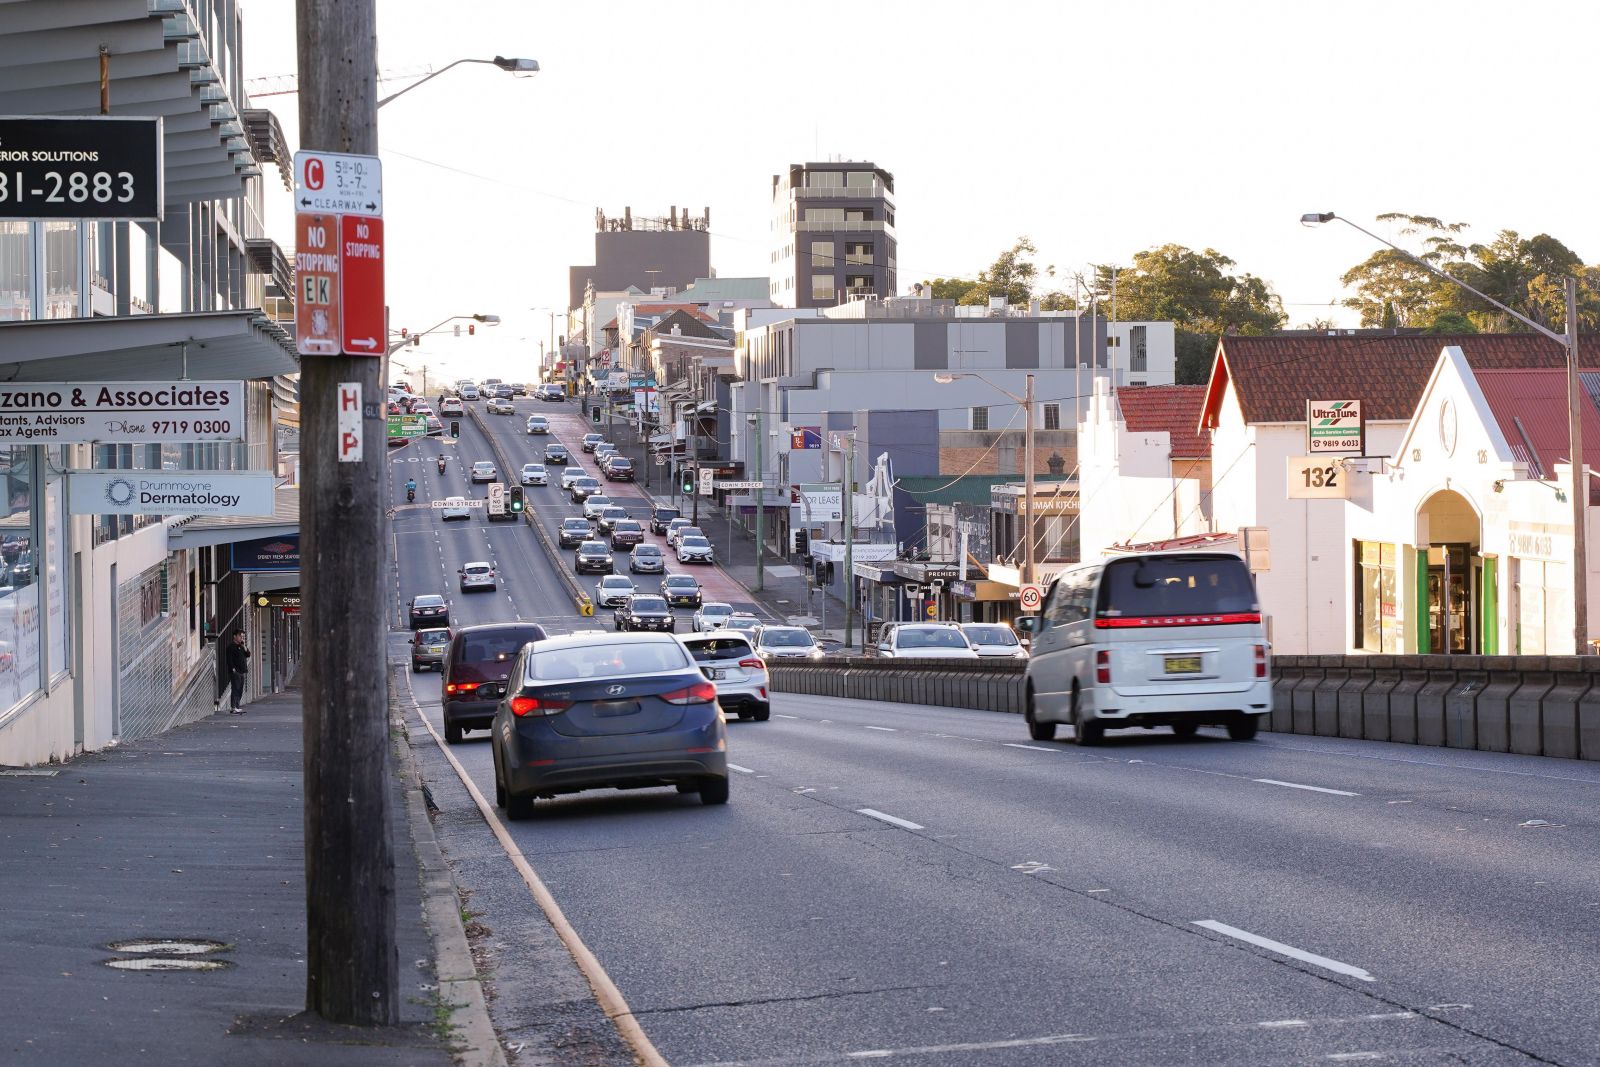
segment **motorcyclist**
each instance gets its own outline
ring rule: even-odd
[[[414,479],[408,478],[406,485],[407,494],[409,502],[414,500],[416,489],[416,483]]]
[[[446,467],[446,459],[442,454],[438,458],[438,471],[441,475],[445,473]]]

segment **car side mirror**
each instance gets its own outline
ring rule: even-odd
[[[1038,633],[1042,628],[1042,617],[1035,615],[1022,615],[1015,620],[1015,628],[1020,632],[1028,634]]]

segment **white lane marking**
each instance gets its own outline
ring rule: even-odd
[[[1410,1011],[1398,1011],[1400,1012],[1380,1013],[1374,1013],[1363,1016],[1366,1019],[1373,1020],[1396,1019],[1409,1019],[1419,1017],[1418,1013]]]
[[[1325,1058],[1334,1061],[1347,1061],[1376,1060],[1385,1058],[1383,1053],[1374,1051],[1354,1052],[1330,1054]]]
[[[779,713],[775,713],[775,717],[785,719],[795,720],[799,718],[798,716],[790,715]]]
[[[870,730],[873,730],[883,732],[898,732],[897,729],[871,725],[867,725],[863,728]]]
[[[1199,920],[1192,924],[1316,966],[1365,981],[1372,982],[1377,980],[1368,972],[1358,967],[1316,954],[1213,920]]]
[[[918,824],[869,808],[856,809],[857,813],[909,830],[920,830],[926,828]]]
[[[1044,1046],[1071,1043],[1093,1042],[1098,1038],[1079,1034],[1061,1034],[1040,1037],[980,1042],[888,1049],[875,1049],[850,1052],[846,1054],[849,1059],[882,1059],[900,1056],[913,1056],[954,1052],[994,1050],[1035,1046]]]
[[[1304,1027],[1311,1025],[1307,1020],[1297,1019],[1287,1019],[1283,1020],[1264,1021],[1257,1024],[1259,1026],[1265,1028],[1281,1028]]]
[[[741,773],[748,774],[754,774],[753,770],[733,763],[728,763],[727,765],[728,769]]]
[[[1265,778],[1256,778],[1251,781],[1263,784],[1270,784],[1283,787],[1334,795],[1354,797],[1362,795],[1354,792],[1303,784]]]
[[[1035,751],[1054,752],[1061,751],[1057,749],[1018,743],[1002,743],[1004,747],[1010,747]]]

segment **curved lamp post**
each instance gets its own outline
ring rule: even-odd
[[[463,58],[455,61],[431,73],[408,86],[379,100],[376,106],[380,108],[425,83],[456,66],[468,63],[494,65],[510,73],[537,73],[540,68],[536,60],[524,58],[512,58],[497,56],[492,59]]]

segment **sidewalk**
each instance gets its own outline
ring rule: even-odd
[[[441,1010],[418,863],[402,776],[392,786],[402,1026],[378,1029],[333,1026],[304,1013],[306,943],[302,795],[302,719],[298,691],[257,700],[244,715],[216,714],[158,736],[78,758],[65,765],[0,773],[0,887],[7,951],[0,955],[0,1001],[8,1006],[0,1030],[0,1061],[10,1064],[350,1065],[450,1065],[448,1010]],[[107,946],[131,938],[207,939],[223,945],[218,951],[185,957]],[[222,963],[213,970],[118,970],[104,965],[111,961],[163,958]]]

